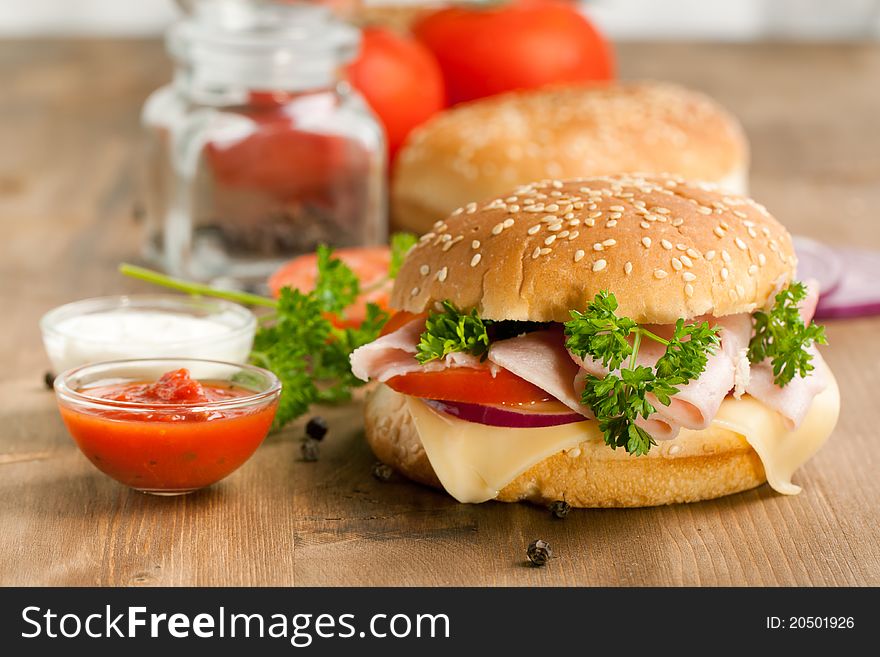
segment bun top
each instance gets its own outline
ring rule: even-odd
[[[509,93],[464,104],[435,116],[412,133],[397,158],[392,186],[392,211],[395,224],[420,233],[460,205],[509,190],[518,185],[547,178],[569,178],[630,172],[671,173],[690,179],[722,183],[733,191],[743,192],[748,164],[748,146],[738,121],[708,96],[676,85],[647,81],[557,88]]]
[[[616,294],[620,313],[640,323],[666,324],[707,314],[717,316],[748,312],[772,303],[772,296],[794,276],[796,261],[790,235],[761,205],[746,197],[731,194],[707,183],[691,183],[677,177],[634,174],[564,181],[548,180],[521,187],[481,204],[471,203],[435,225],[409,252],[399,272],[391,297],[392,308],[414,312],[433,310],[444,299],[463,309],[475,308],[483,319],[567,322],[571,309],[582,309],[603,289]]]

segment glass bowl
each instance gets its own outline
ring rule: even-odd
[[[90,363],[130,358],[175,357],[199,358],[239,363],[245,362],[250,351],[257,324],[255,315],[243,306],[224,300],[169,294],[127,295],[92,298],[65,304],[46,313],[40,321],[44,347],[56,373]]]
[[[72,369],[59,376],[55,382],[55,391],[61,415],[69,432],[82,452],[98,469],[119,482],[139,491],[160,495],[185,494],[218,482],[240,467],[257,449],[271,428],[281,390],[281,383],[273,373],[257,367],[226,362],[179,358],[124,360],[98,363]],[[186,368],[192,377],[213,394],[231,396],[214,401],[174,402],[160,401],[120,401],[118,391],[157,381],[163,374]]]

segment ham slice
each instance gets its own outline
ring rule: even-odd
[[[425,327],[425,318],[417,318],[394,331],[354,350],[350,357],[352,373],[358,378],[365,381],[372,379],[384,382],[394,377],[418,371],[423,372],[439,371],[451,367],[489,368],[493,373],[497,371],[493,365],[481,362],[479,358],[465,353],[453,353],[448,355],[441,361],[433,361],[423,365],[416,360],[420,336]]]
[[[564,346],[564,336],[561,327],[548,330],[536,331],[493,343],[487,356],[490,361],[542,389],[573,410],[589,418],[594,417],[589,408],[580,403],[580,396],[575,389],[575,380],[580,368],[570,357]]]

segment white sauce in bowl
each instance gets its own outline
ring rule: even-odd
[[[47,314],[42,323],[44,345],[56,373],[81,365],[110,360],[137,358],[185,357],[245,363],[251,348],[256,324],[253,313],[236,304],[211,300],[194,300],[183,297],[138,296],[87,300],[63,306]]]

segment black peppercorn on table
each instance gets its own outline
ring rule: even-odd
[[[82,297],[146,290],[114,273],[119,261],[137,259],[140,231],[133,216],[140,160],[138,114],[143,99],[171,75],[159,42],[151,41],[0,41],[0,71],[5,87],[0,99],[0,250],[0,293],[3,304],[0,388],[0,584],[143,585],[880,585],[880,479],[877,475],[880,377],[880,318],[830,322],[825,356],[839,379],[843,401],[840,425],[829,443],[795,478],[805,491],[797,497],[779,496],[766,486],[717,501],[652,509],[586,511],[573,509],[561,519],[546,509],[525,505],[459,505],[446,495],[373,470],[374,460],[363,440],[359,405],[320,411],[329,428],[312,462],[301,458],[305,421],[269,438],[246,465],[218,486],[181,498],[155,498],[128,490],[96,471],[69,439],[43,380],[48,364],[40,343],[37,319],[50,307]],[[618,49],[621,77],[671,79],[710,93],[741,117],[753,145],[752,192],[795,232],[836,243],[880,249],[880,132],[875,127],[880,111],[880,46],[625,44]],[[538,538],[552,546],[552,558],[542,568],[529,565],[526,548]]]

